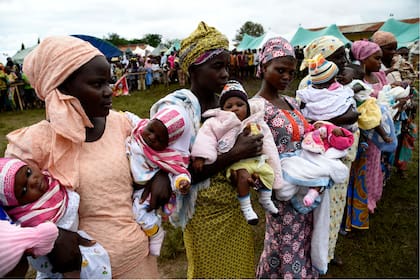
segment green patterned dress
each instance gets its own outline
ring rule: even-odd
[[[237,193],[225,176],[223,171],[211,178],[211,182],[210,187],[199,191],[196,202],[194,215],[187,225],[184,232],[184,241],[186,249],[188,262],[188,270],[187,275],[188,279],[195,278],[255,278],[254,247],[254,234],[252,228],[248,225],[241,212],[237,197]]]

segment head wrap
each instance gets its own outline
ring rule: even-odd
[[[396,37],[391,33],[389,32],[378,30],[371,36],[372,41],[379,45],[381,47],[392,43],[396,43],[397,41]]]
[[[167,128],[169,139],[168,138],[168,143],[169,145],[176,141],[182,134],[184,132],[185,124],[184,120],[182,116],[178,111],[175,106],[168,106],[157,112],[153,117],[153,119],[157,119],[161,121],[165,126]]]
[[[351,51],[355,59],[359,61],[362,61],[366,59],[373,54],[380,50],[381,50],[378,44],[365,40],[359,40],[357,41],[356,41],[352,44]]]
[[[311,59],[317,55],[317,54],[321,54],[326,58],[335,52],[339,48],[344,46],[344,44],[341,40],[336,37],[328,35],[327,35],[315,39],[310,42],[304,50],[304,55],[305,59]],[[304,69],[309,66],[304,62],[303,62],[300,67],[301,72]]]
[[[59,179],[63,185],[76,188],[79,184],[78,173],[78,161],[79,145],[74,145],[74,143],[81,143],[85,141],[86,133],[84,128],[93,126],[83,109],[78,99],[72,96],[61,93],[57,88],[61,84],[73,73],[96,56],[103,56],[103,54],[89,43],[76,37],[68,36],[53,36],[45,39],[32,51],[28,55],[24,60],[23,69],[33,87],[40,99],[45,100],[46,110],[46,117],[49,121],[54,134],[52,142],[51,153],[47,168],[55,178]],[[74,171],[70,170],[67,166],[74,166]]]
[[[257,77],[261,77],[262,69],[261,71],[262,66],[273,59],[280,57],[289,56],[295,57],[294,49],[288,41],[282,37],[278,36],[270,39],[264,44],[261,51],[259,55],[259,59],[260,63],[258,65],[257,70],[257,74],[256,72]]]
[[[6,158],[0,158],[0,204],[4,206],[15,206],[19,204],[15,196],[14,190],[15,176],[19,169],[28,164],[18,159]]]
[[[188,74],[188,68],[202,55],[210,50],[223,49],[227,50],[229,46],[229,42],[226,36],[221,33],[216,29],[207,25],[206,23],[200,22],[196,30],[190,34],[190,36],[182,40],[180,49],[179,53],[181,68],[184,72]]]
[[[231,80],[227,82],[222,91],[219,99],[220,107],[223,107],[224,104],[228,98],[233,97],[237,97],[243,100],[248,104],[248,97],[246,92],[243,87],[239,82],[234,80]]]
[[[318,54],[312,59],[308,59],[306,60],[309,68],[309,73],[311,77],[311,80],[313,84],[322,84],[329,81],[336,76],[339,70],[337,66],[334,62],[329,61],[324,58],[322,54]]]

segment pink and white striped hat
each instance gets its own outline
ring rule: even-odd
[[[184,131],[185,125],[184,119],[180,112],[177,110],[175,106],[167,106],[169,107],[165,107],[156,113],[153,117],[153,119],[157,119],[159,120],[164,124],[168,131],[168,137],[169,135],[168,143],[169,145],[176,141],[182,135]]]
[[[4,206],[15,206],[19,204],[15,196],[14,191],[15,176],[19,169],[27,164],[19,159],[7,158],[0,158],[0,204]]]

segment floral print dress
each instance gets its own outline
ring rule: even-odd
[[[257,268],[256,277],[265,279],[272,278],[298,279],[307,278],[318,278],[320,273],[312,266],[310,253],[311,245],[311,238],[313,227],[313,217],[312,212],[305,214],[301,214],[295,210],[290,201],[280,201],[273,198],[273,201],[279,210],[279,214],[275,216],[268,213],[266,215],[266,231],[263,251]],[[279,153],[292,152],[301,148],[301,141],[304,134],[305,128],[308,124],[303,115],[299,112],[296,100],[290,97],[284,96],[285,100],[295,110],[286,110],[280,109],[266,100],[264,100],[265,106],[265,120],[270,128],[277,146]]]

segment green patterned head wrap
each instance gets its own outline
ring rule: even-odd
[[[182,40],[180,49],[179,53],[181,69],[188,74],[188,69],[201,55],[210,50],[219,49],[225,49],[227,50],[229,46],[229,42],[226,36],[219,32],[216,28],[208,26],[205,22],[200,22],[196,30],[190,34],[190,36]]]

